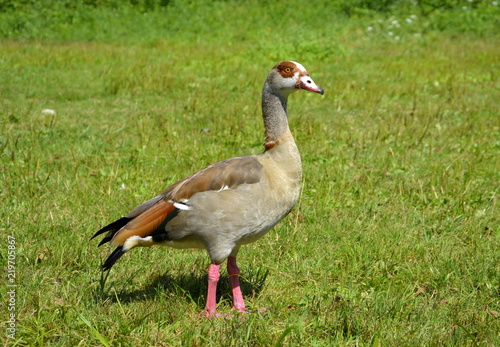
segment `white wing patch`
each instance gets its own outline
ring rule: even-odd
[[[229,190],[230,188],[226,185],[227,186],[223,186],[217,191],[219,192],[225,190]]]
[[[181,201],[177,201],[169,200],[169,202],[173,204],[174,207],[178,209],[183,211],[192,210],[192,206],[189,206],[188,201],[188,199],[185,199]],[[217,192],[219,192],[230,189],[228,185],[225,185],[221,187]]]
[[[192,207],[186,204],[187,200],[180,202],[173,202],[171,201],[176,208],[180,210],[191,210],[192,208]]]

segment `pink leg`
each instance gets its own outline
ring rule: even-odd
[[[244,300],[242,294],[240,287],[239,276],[240,271],[236,264],[236,257],[229,257],[227,261],[227,269],[233,294],[233,300],[234,304],[233,308],[242,313],[246,313]]]
[[[220,275],[220,265],[215,264],[211,264],[209,269],[208,276],[208,289],[206,306],[205,315],[211,317],[215,315],[216,311],[216,291],[217,285]]]

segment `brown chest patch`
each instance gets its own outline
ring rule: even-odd
[[[265,143],[264,145],[266,150],[268,150],[276,146],[279,142],[278,140],[274,141],[270,141]]]

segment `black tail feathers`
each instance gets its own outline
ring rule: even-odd
[[[99,246],[112,240],[112,239],[116,233],[118,231],[129,222],[133,218],[123,217],[106,226],[95,233],[91,238],[91,240],[95,238],[97,236],[105,232],[108,232],[98,245]]]
[[[123,246],[119,246],[114,250],[101,267],[102,267],[103,271],[105,271],[110,270],[110,269],[119,258],[125,253],[126,253],[126,250],[123,249]]]

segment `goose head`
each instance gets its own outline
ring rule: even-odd
[[[273,92],[287,97],[291,93],[300,89],[305,90],[323,95],[324,93],[323,89],[316,85],[316,84],[309,75],[304,67],[299,63],[292,61],[283,61],[274,66],[274,67],[269,74],[267,80],[269,86]]]

